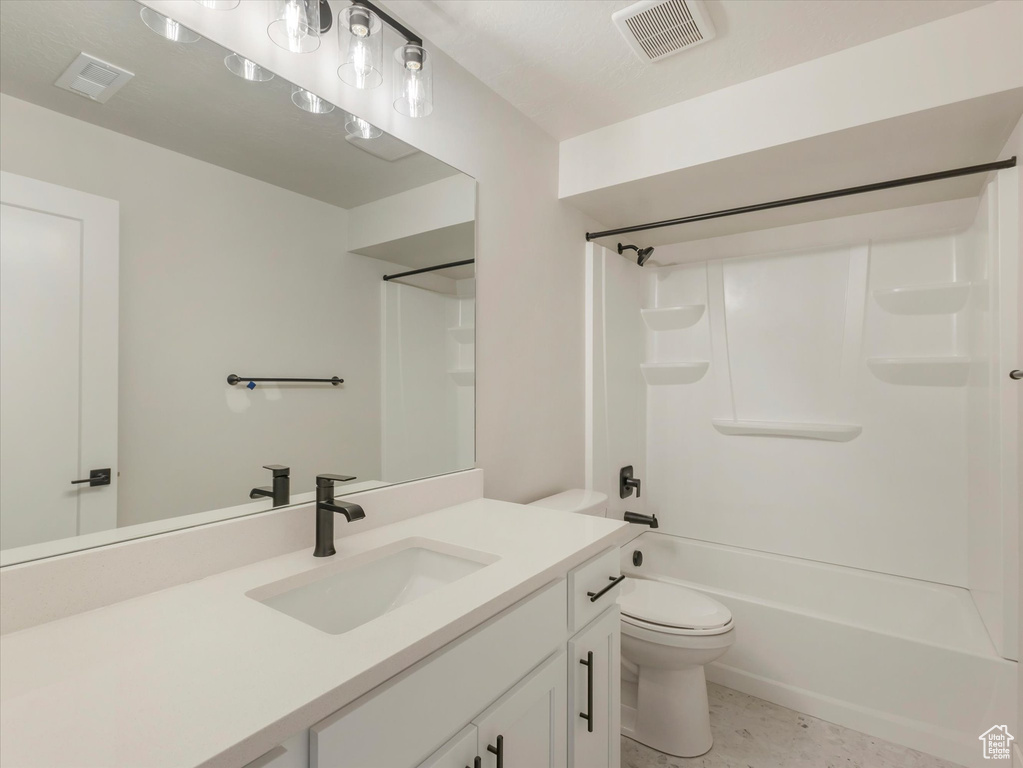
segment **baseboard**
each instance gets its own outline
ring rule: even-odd
[[[979,742],[974,735],[952,734],[919,721],[899,717],[886,712],[867,708],[765,678],[739,669],[716,662],[706,666],[707,680],[815,717],[941,758],[971,768],[985,768]],[[1015,759],[1020,760],[1018,746]]]

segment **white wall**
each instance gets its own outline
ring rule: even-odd
[[[270,483],[262,464],[279,463],[292,466],[292,492],[310,491],[315,473],[331,471],[377,480],[380,472],[379,278],[391,265],[340,251],[347,239],[347,211],[6,96],[0,96],[0,168],[119,201],[121,210],[119,516],[120,526],[247,502],[249,488]],[[229,387],[224,380],[229,372],[244,375],[339,375],[347,380],[343,388]]]
[[[245,3],[230,13],[209,12],[190,0],[148,0],[145,4],[176,17],[206,37],[265,65],[282,76],[363,117],[406,142],[475,177],[478,183],[477,280],[479,347],[477,357],[477,464],[486,469],[486,496],[524,502],[583,483],[583,332],[584,232],[598,226],[557,200],[558,143],[429,42],[425,42],[434,59],[435,109],[430,117],[417,120],[403,117],[393,110],[388,86],[363,92],[345,86],[337,77],[337,36],[328,34],[315,54],[291,55],[271,44],[265,33],[265,10],[260,3]],[[384,48],[392,51],[399,40],[387,32]]]

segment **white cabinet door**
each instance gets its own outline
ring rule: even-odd
[[[478,768],[478,740],[476,726],[468,725],[417,768]]]
[[[567,761],[566,738],[566,693],[567,681],[566,656],[563,649],[545,662],[499,699],[473,722],[478,728],[479,750],[483,768],[565,768]]]
[[[618,607],[614,605],[570,640],[568,662],[570,680],[568,710],[569,743],[568,747],[569,765],[573,768],[620,768],[620,616]]]

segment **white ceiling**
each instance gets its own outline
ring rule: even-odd
[[[305,113],[290,103],[291,85],[279,77],[267,83],[249,83],[231,74],[222,63],[227,51],[205,39],[193,44],[175,44],[160,37],[142,25],[137,4],[129,0],[1,0],[0,5],[0,91],[44,107],[347,209],[454,175],[457,171],[420,151],[392,163],[374,157],[346,142],[342,110],[320,116]],[[131,71],[136,76],[104,105],[54,87],[53,83],[82,50]]]
[[[717,32],[716,39],[653,64],[640,62],[611,22],[611,13],[631,4],[629,0],[386,0],[387,7],[560,141],[622,120],[985,4],[991,0],[707,0],[706,5]]]

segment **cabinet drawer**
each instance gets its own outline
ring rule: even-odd
[[[570,631],[574,633],[589,623],[605,610],[615,604],[621,589],[619,584],[612,586],[612,581],[621,576],[620,555],[618,548],[612,548],[593,558],[570,572],[568,578],[569,600],[569,621]]]

